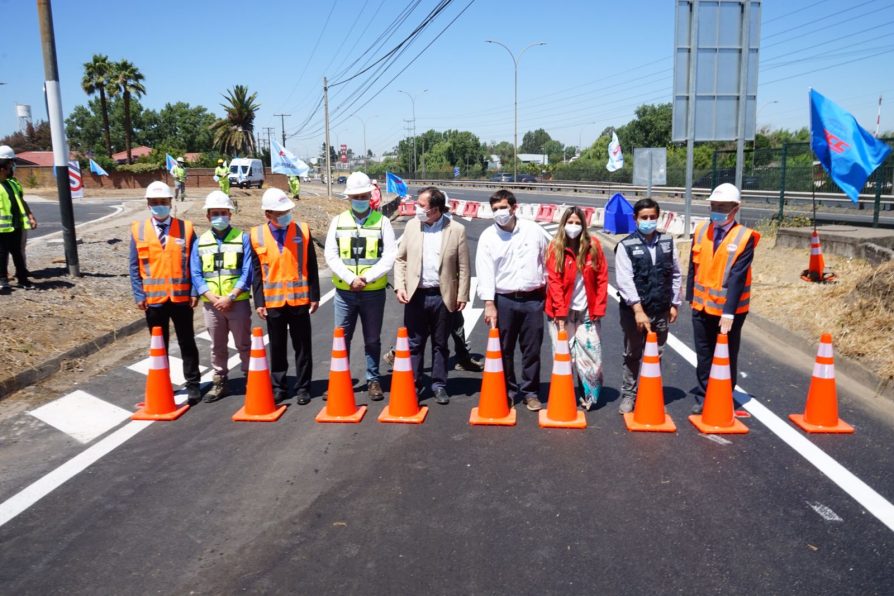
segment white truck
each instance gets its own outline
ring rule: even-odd
[[[233,158],[230,163],[230,169],[229,178],[231,186],[237,186],[241,188],[248,188],[255,186],[260,189],[263,185],[265,180],[264,165],[260,159],[246,158]]]

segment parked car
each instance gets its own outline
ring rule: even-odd
[[[347,176],[342,175],[337,178],[337,184],[346,184],[347,180]]]
[[[263,163],[260,159],[242,158],[233,158],[230,163],[229,181],[232,186],[237,186],[241,188],[249,188],[255,185],[260,189],[263,185],[265,181],[265,176]]]
[[[516,180],[513,174],[509,173],[502,173],[494,175],[489,179],[493,182],[515,182]],[[526,183],[537,182],[537,178],[535,176],[528,174],[519,174],[517,181],[520,183]]]
[[[533,183],[538,181],[534,175],[526,174],[520,174],[517,181],[521,183]]]

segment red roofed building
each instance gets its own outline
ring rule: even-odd
[[[134,160],[149,155],[152,151],[152,149],[146,146],[142,146],[133,147],[131,151],[132,157]],[[120,151],[111,156],[116,163],[122,164],[127,162],[127,151]],[[182,154],[186,162],[192,162],[198,160],[203,154],[194,152],[192,153],[186,153]],[[173,155],[174,158],[180,157],[180,155]]]
[[[16,160],[18,165],[45,167],[52,167],[54,163],[53,151],[24,151],[16,154]],[[76,156],[70,152],[69,156],[69,160],[75,160]]]

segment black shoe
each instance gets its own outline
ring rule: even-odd
[[[28,280],[23,280],[25,281],[19,281],[17,285],[18,288],[21,289],[28,290],[32,290],[36,289],[36,286]]]
[[[13,291],[11,287],[6,279],[0,279],[0,294],[9,294]]]
[[[701,415],[703,411],[703,403],[695,403],[692,408],[691,410],[691,414],[696,415]]]
[[[274,393],[274,400],[276,404],[278,404],[284,401],[288,398],[287,394],[285,390],[276,390]]]
[[[311,402],[311,396],[307,390],[302,389],[297,391],[296,396],[296,403],[299,405],[305,405]]]
[[[449,404],[450,399],[448,394],[444,388],[439,388],[434,389],[434,395],[435,399],[438,404],[445,405]]]
[[[367,386],[367,390],[368,396],[371,401],[380,401],[384,398],[384,394],[379,381],[369,381]]]
[[[201,399],[201,392],[200,388],[198,384],[192,384],[187,386],[187,401],[190,406],[193,406],[199,403]]]
[[[455,364],[454,369],[472,372],[482,372],[484,369],[482,360],[471,357],[466,358],[468,359],[458,360]]]

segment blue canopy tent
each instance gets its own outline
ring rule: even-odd
[[[609,233],[618,234],[627,234],[632,233],[635,229],[635,225],[632,206],[621,193],[616,193],[611,198],[606,205],[605,209],[604,224],[604,230]]]

